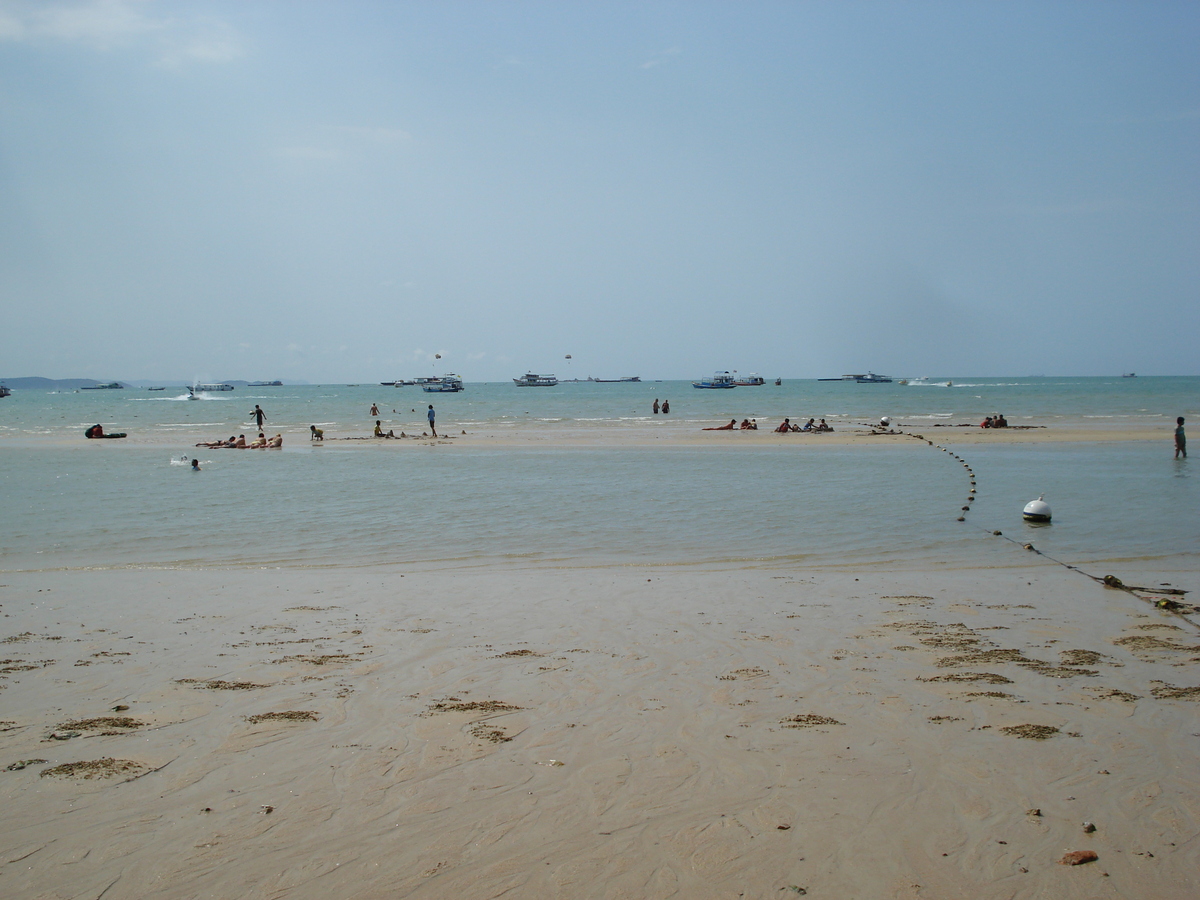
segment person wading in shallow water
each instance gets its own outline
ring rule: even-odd
[[[265,413],[257,403],[251,414],[255,419],[257,424],[257,429],[261,431],[262,430],[265,417]]]
[[[435,411],[433,406],[431,403],[428,407],[428,411],[427,415],[429,424],[432,434],[432,436],[437,437],[435,422]]]

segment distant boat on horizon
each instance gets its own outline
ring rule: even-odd
[[[81,390],[103,390],[124,389],[124,385],[118,382],[112,382],[108,383],[99,383],[95,385],[87,386],[82,386]]]
[[[864,374],[850,374],[844,375],[839,378],[819,378],[818,381],[827,382],[845,381],[859,383],[892,383],[893,379],[891,377],[883,375],[878,375],[872,372]]]

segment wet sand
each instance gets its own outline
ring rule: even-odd
[[[1189,620],[1046,561],[1014,556],[1013,568],[923,573],[612,567],[353,568],[306,570],[125,570],[6,573],[0,591],[0,783],[7,822],[0,839],[0,890],[6,898],[383,897],[694,898],[755,897],[1191,898],[1200,891],[1200,630]],[[1200,589],[1197,572],[1164,572],[1140,566],[1117,574],[1127,583]],[[1077,849],[1099,857],[1078,867],[1058,863]]]

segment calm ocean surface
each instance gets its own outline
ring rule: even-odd
[[[1101,429],[1115,419],[1131,424],[1168,426],[1177,415],[1200,416],[1200,377],[1111,378],[1028,378],[940,380],[931,378],[927,384],[867,384],[796,380],[732,390],[696,390],[683,381],[608,384],[564,383],[552,388],[518,387],[510,383],[469,384],[460,394],[427,394],[414,386],[321,386],[243,387],[190,402],[180,387],[154,393],[143,389],[61,392],[19,391],[0,402],[0,447],[5,438],[75,436],[98,421],[108,430],[128,432],[133,442],[179,439],[185,443],[251,431],[249,412],[257,402],[266,410],[268,431],[307,437],[310,423],[326,428],[331,435],[368,434],[375,418],[368,415],[372,403],[378,403],[385,429],[418,431],[426,426],[423,411],[432,402],[445,428],[518,428],[547,427],[630,428],[664,420],[650,414],[653,398],[671,400],[671,421],[710,424],[749,417],[776,424],[785,416],[826,418],[833,425],[877,421],[883,414],[915,424],[975,423],[994,413],[1003,413],[1012,424],[1088,423]]]
[[[995,528],[1067,562],[1085,564],[1151,559],[1169,567],[1194,568],[1200,548],[1200,506],[1193,462],[1172,460],[1168,424],[1180,413],[1199,423],[1200,378],[1062,379],[983,379],[947,387],[796,382],[730,391],[695,391],[687,383],[566,384],[550,389],[472,384],[460,395],[431,395],[409,386],[245,388],[204,401],[175,400],[175,391],[18,392],[0,402],[0,571],[126,566],[353,566],[380,564],[526,562],[530,564],[751,565],[784,569],[836,565],[918,568],[1024,564],[1026,553],[989,533]],[[306,435],[311,422],[336,435],[367,434],[370,403],[379,402],[385,427],[420,432],[424,405],[434,402],[442,431],[518,428],[553,430],[644,428],[663,424],[647,411],[654,396],[672,400],[671,427],[752,416],[769,425],[784,415],[825,417],[838,426],[888,415],[915,424],[968,422],[1002,411],[1014,425],[1125,418],[1163,429],[1164,442],[969,445],[958,451],[974,468],[979,494],[964,524],[955,521],[969,493],[965,469],[948,455],[915,441],[909,446],[640,447],[535,448],[410,446],[386,453],[366,442],[333,442],[311,450]],[[256,402],[267,411],[267,432],[289,435],[282,454],[194,450],[195,440],[250,431],[247,414]],[[1055,509],[1054,525],[1036,528],[1020,521],[1024,503],[1044,493]],[[81,430],[96,421],[131,435],[123,442],[84,442]],[[173,463],[184,452],[206,461],[202,474]]]

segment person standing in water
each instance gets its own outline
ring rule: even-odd
[[[653,402],[652,407],[653,414],[659,414],[660,406],[659,402],[656,397]]]
[[[670,409],[669,400],[664,400],[661,406],[661,410],[662,414],[669,414]]]
[[[377,404],[373,403],[370,410],[370,416],[376,416],[380,415],[378,409]]]
[[[1174,433],[1175,443],[1175,454],[1174,458],[1187,458],[1186,447],[1186,438],[1184,426],[1185,418],[1181,416],[1177,418],[1177,426]]]
[[[432,434],[432,436],[437,437],[435,422],[435,411],[433,406],[431,403],[428,407],[427,417]]]
[[[256,420],[257,428],[260,432],[263,428],[263,424],[265,419],[265,413],[257,403],[254,408],[251,414]]]

